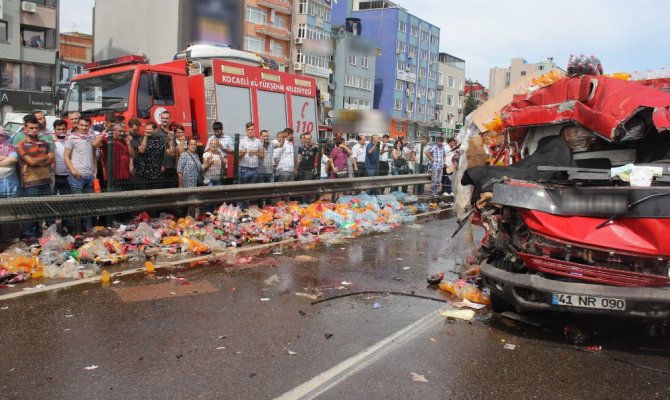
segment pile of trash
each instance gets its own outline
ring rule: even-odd
[[[165,213],[153,219],[145,212],[136,217],[131,223],[123,225],[116,223],[112,228],[96,227],[82,237],[63,236],[58,233],[56,225],[52,225],[45,231],[38,244],[28,246],[22,242],[18,242],[0,254],[0,284],[9,284],[22,281],[30,277],[68,278],[81,279],[97,275],[102,267],[114,265],[132,260],[141,261],[185,253],[194,254],[205,254],[227,248],[274,242],[298,238],[303,244],[321,240],[334,242],[343,238],[351,238],[367,232],[385,232],[401,224],[414,221],[416,212],[430,208],[427,204],[405,205],[399,201],[396,194],[373,196],[363,193],[352,196],[342,196],[337,203],[318,201],[308,205],[295,202],[280,202],[260,208],[252,208],[243,212],[239,207],[224,203],[213,213],[206,213],[195,219],[190,217],[178,218]]]

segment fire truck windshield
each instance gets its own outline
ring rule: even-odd
[[[131,85],[134,71],[127,71],[107,75],[81,79],[71,82],[69,88],[63,107],[63,112],[77,111],[88,114],[93,114],[99,111],[124,111],[128,108]]]

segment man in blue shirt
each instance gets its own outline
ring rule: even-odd
[[[375,134],[371,137],[371,141],[367,144],[366,149],[365,166],[366,172],[366,176],[376,176],[379,160],[380,153],[379,150],[379,136]]]

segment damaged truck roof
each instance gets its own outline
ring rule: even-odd
[[[516,97],[515,100],[502,109],[503,128],[508,128],[552,124],[573,121],[589,129],[608,140],[616,139],[618,128],[632,117],[643,110],[652,110],[652,122],[658,131],[670,129],[670,94],[638,83],[601,76],[590,76],[565,78],[528,94]]]

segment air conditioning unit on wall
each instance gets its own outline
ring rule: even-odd
[[[303,38],[297,37],[294,39],[294,43],[297,44],[302,44],[303,42]]]
[[[30,13],[34,13],[37,11],[37,7],[36,3],[25,1],[24,0],[21,4],[21,7],[22,11],[28,12]]]
[[[301,63],[294,63],[294,70],[297,71],[301,71],[303,68],[303,64]]]

